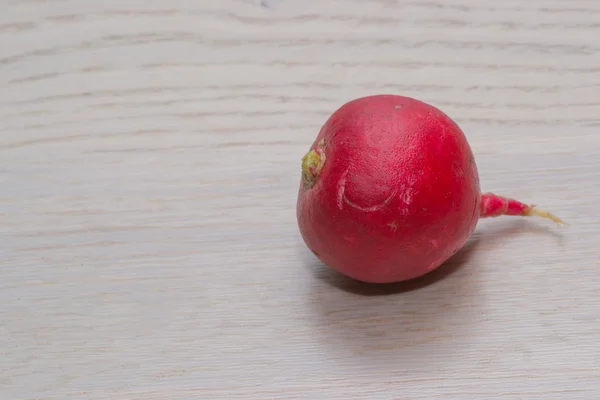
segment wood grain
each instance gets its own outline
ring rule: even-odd
[[[239,399],[458,399],[594,400],[600,398],[600,295],[598,271],[600,168],[600,2],[589,0],[504,1],[328,0],[193,0],[150,1],[0,0],[0,399],[126,399],[130,400]],[[300,160],[327,116],[344,102],[359,96],[384,92],[415,96],[442,108],[464,128],[476,154],[483,188],[542,205],[570,222],[563,230],[542,221],[515,219],[483,220],[469,244],[446,266],[425,279],[405,285],[375,288],[345,281],[318,264],[302,243],[294,218]]]

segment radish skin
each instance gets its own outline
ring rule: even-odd
[[[340,273],[360,281],[375,283],[387,283],[409,280],[427,274],[441,265],[464,245],[473,232],[479,219],[503,216],[539,216],[564,225],[561,219],[532,205],[491,193],[481,193],[478,172],[472,151],[462,130],[451,118],[435,107],[413,98],[395,95],[376,95],[356,99],[344,104],[327,119],[301,163],[301,177],[296,210],[299,229],[305,244],[321,262]]]

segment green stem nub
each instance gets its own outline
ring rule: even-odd
[[[304,185],[306,189],[310,188],[315,185],[316,180],[319,175],[325,161],[325,154],[322,148],[318,147],[314,149],[309,151],[302,159],[302,176]]]

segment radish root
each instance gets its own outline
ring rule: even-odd
[[[561,219],[553,214],[547,211],[536,208],[536,206],[534,205],[530,205],[525,211],[523,215],[526,216],[536,216],[549,219],[556,223],[559,226],[563,225],[567,225],[566,222]]]
[[[500,216],[535,216],[552,220],[554,222],[559,226],[567,224],[562,219],[547,211],[539,209],[534,205],[529,205],[514,199],[509,198],[490,193],[483,193],[481,197],[481,207],[480,214],[481,218],[492,218]]]

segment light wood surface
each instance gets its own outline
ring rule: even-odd
[[[596,400],[600,398],[600,209],[600,1],[235,0],[153,1],[0,0],[0,399],[86,399],[168,400],[207,399]],[[375,93],[395,93],[416,97],[440,107],[463,127],[476,154],[483,188],[546,207],[571,223],[563,229],[543,220],[508,218],[482,221],[469,244],[447,265],[425,279],[408,284],[376,287],[349,282],[320,265],[302,243],[296,224],[295,206],[302,156],[331,112],[350,99]]]

